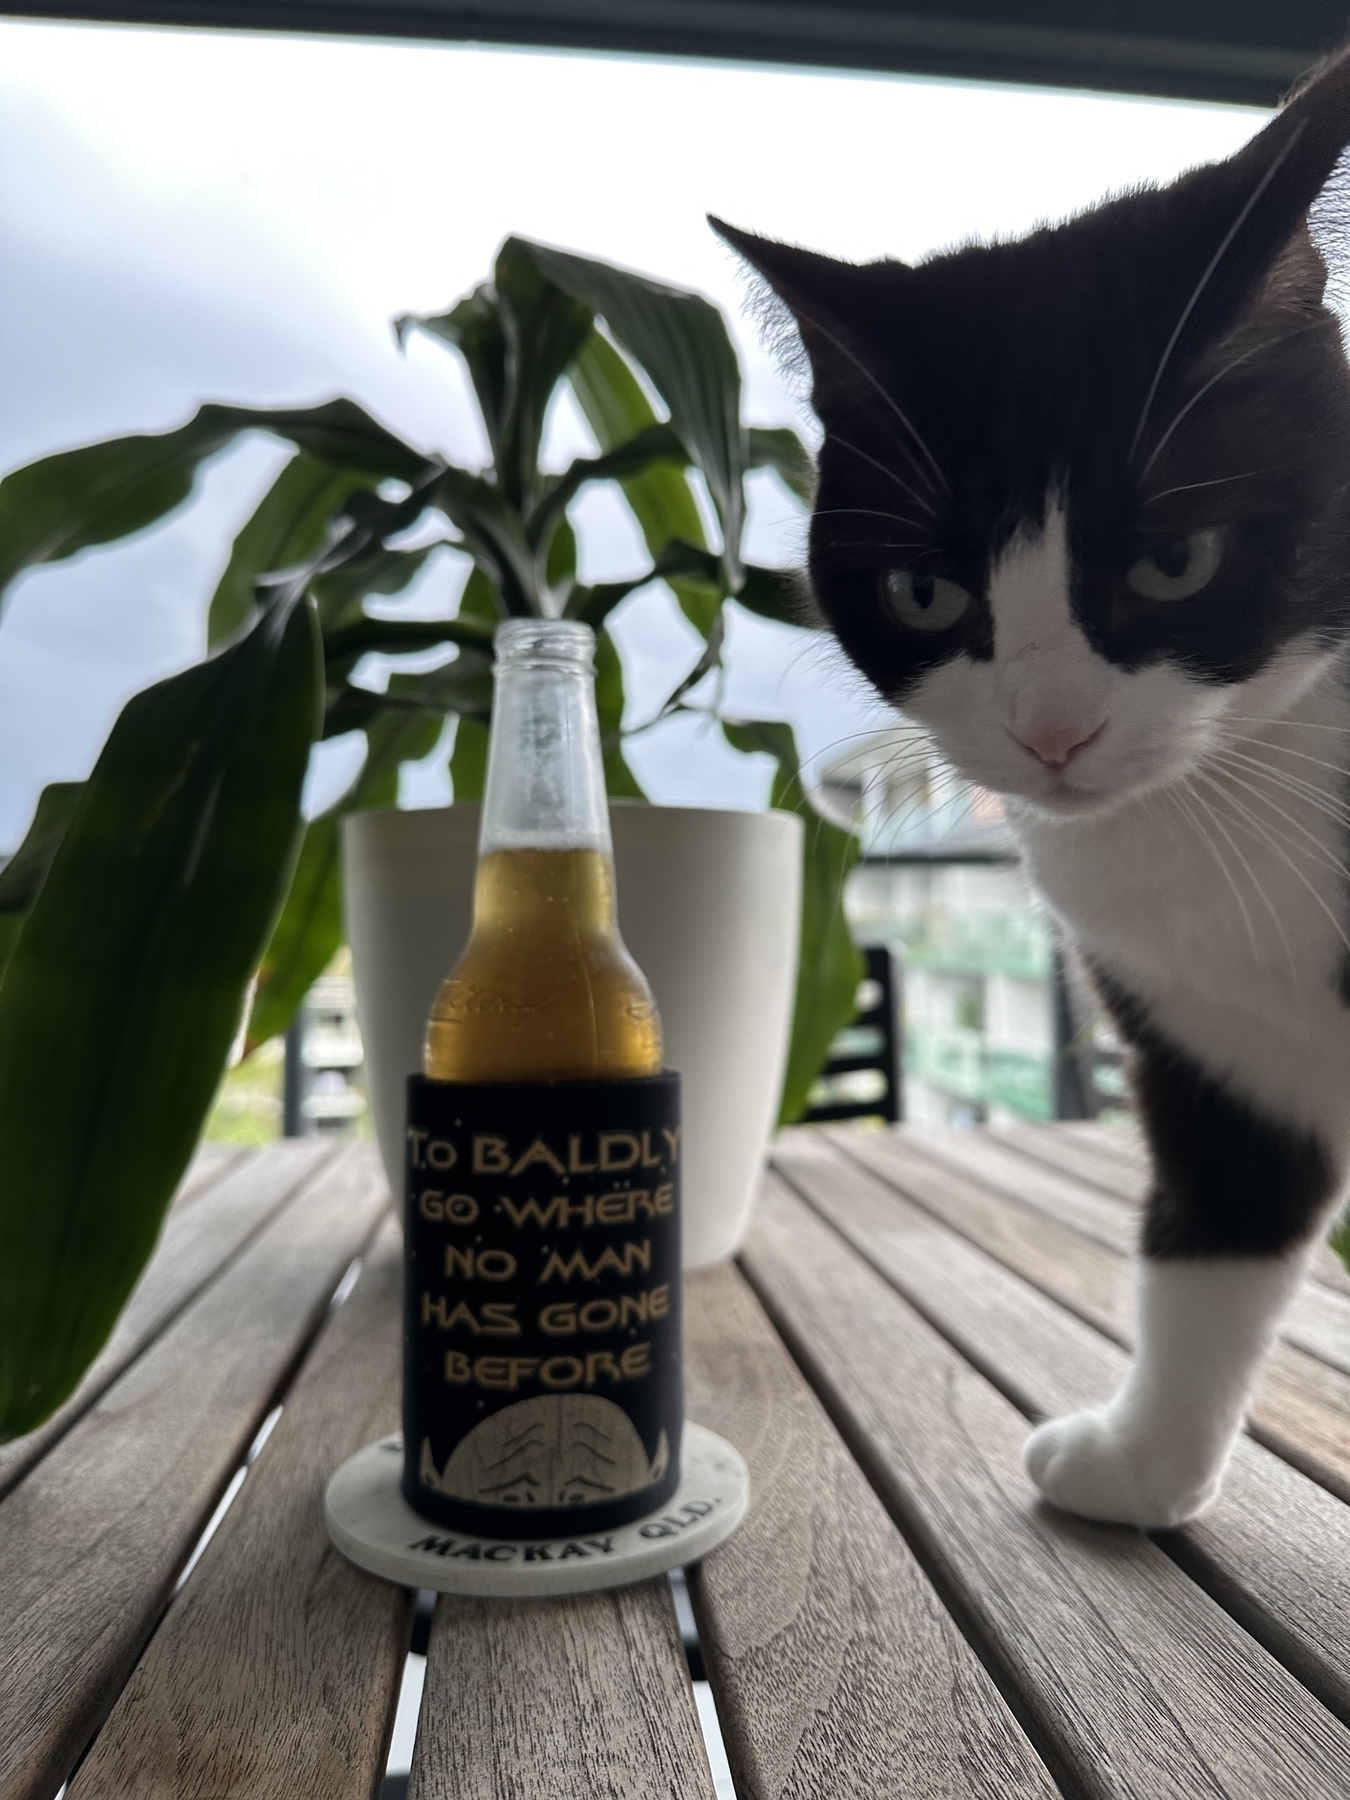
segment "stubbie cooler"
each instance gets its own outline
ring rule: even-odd
[[[680,1306],[680,1115],[678,1074],[648,1078],[548,1083],[470,1084],[409,1077],[406,1173],[402,1495],[419,1515],[477,1537],[532,1539],[609,1530],[659,1510],[679,1486],[683,1396]]]

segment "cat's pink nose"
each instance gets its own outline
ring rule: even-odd
[[[1036,727],[1023,733],[1014,733],[1015,738],[1044,765],[1052,770],[1061,770],[1076,756],[1098,738],[1104,729],[1105,721],[1090,730],[1077,722],[1066,724],[1049,724]]]

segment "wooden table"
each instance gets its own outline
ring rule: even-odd
[[[1218,1506],[1196,1527],[1156,1537],[1073,1522],[1038,1505],[1019,1467],[1027,1421],[1109,1392],[1124,1365],[1129,1328],[1127,1260],[1144,1161],[1128,1134],[1068,1126],[950,1135],[841,1129],[787,1134],[778,1147],[742,1265],[699,1274],[688,1285],[690,1412],[737,1442],[752,1467],[753,1511],[739,1534],[689,1577],[702,1647],[741,1800],[905,1800],[1069,1796],[1317,1800],[1350,1792],[1350,1279],[1328,1255],[1300,1298]],[[138,1798],[335,1800],[378,1794],[412,1619],[412,1596],[354,1571],[327,1546],[319,1507],[326,1474],[353,1449],[397,1426],[398,1237],[371,1149],[307,1139],[256,1153],[203,1152],[169,1218],[159,1252],[97,1367],[56,1421],[0,1453],[0,1797]],[[574,1600],[505,1604],[443,1599],[436,1609],[410,1794],[417,1800],[711,1799],[713,1790],[667,1583]],[[189,1556],[226,1498],[223,1520],[185,1576]]]

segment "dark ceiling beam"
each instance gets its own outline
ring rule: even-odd
[[[1271,105],[1350,25],[1345,0],[1058,0],[855,1],[842,5],[801,4],[796,0],[30,0],[19,6],[0,0],[0,12],[23,16],[618,51],[997,80]]]

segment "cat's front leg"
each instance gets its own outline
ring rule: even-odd
[[[1283,1309],[1306,1269],[1310,1249],[1306,1245],[1280,1256],[1143,1258],[1138,1270],[1136,1359],[1121,1391],[1106,1406],[1048,1422],[1033,1433],[1024,1449],[1027,1470],[1044,1495],[1056,1505],[1084,1517],[1151,1528],[1177,1525],[1201,1511],[1216,1495],[1243,1418],[1249,1396]]]
[[[1135,1094],[1153,1158],[1153,1182],[1146,1210],[1136,1288],[1136,1356],[1128,1377],[1117,1396],[1102,1408],[1051,1421],[1032,1433],[1025,1450],[1027,1472],[1050,1501],[1081,1516],[1151,1527],[1176,1526],[1213,1500],[1281,1315],[1303,1275],[1345,1179],[1344,1146],[1241,1095],[1173,1040],[1155,1016],[1099,964],[1093,971],[1098,990],[1131,1050]]]

